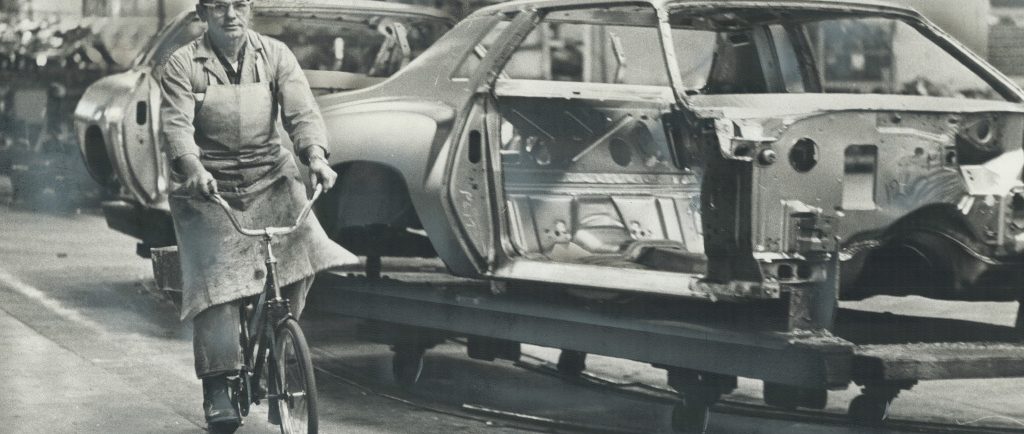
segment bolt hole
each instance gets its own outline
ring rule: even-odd
[[[992,126],[990,122],[986,120],[979,123],[975,131],[975,137],[978,142],[985,143],[989,142],[992,138]]]
[[[804,138],[799,140],[795,143],[790,151],[789,156],[790,164],[797,172],[804,173],[809,171],[815,167],[818,161],[818,152],[817,145],[812,139]]]

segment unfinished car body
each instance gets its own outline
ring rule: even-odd
[[[1017,299],[1024,242],[1024,199],[1022,185],[1024,122],[1021,90],[912,10],[878,3],[826,1],[686,1],[647,2],[529,1],[492,6],[468,17],[407,68],[380,85],[322,100],[335,164],[343,173],[333,202],[319,212],[339,218],[321,220],[334,236],[366,254],[408,255],[408,233],[424,229],[432,247],[456,275],[549,284],[599,296],[641,292],[714,300],[790,300],[792,328],[829,328],[837,290],[847,299],[877,294],[917,294],[946,299]]]
[[[169,179],[169,164],[159,141],[160,76],[165,62],[175,50],[203,34],[205,25],[192,10],[179,15],[152,38],[129,71],[104,78],[90,87],[80,101],[75,112],[75,126],[83,158],[92,176],[119,200],[104,203],[104,210],[109,226],[141,240],[138,253],[147,256],[151,247],[171,246],[176,243],[166,195],[173,188]],[[361,0],[325,0],[296,2],[257,2],[252,23],[253,30],[282,41],[292,50],[303,69],[315,94],[322,95],[366,87],[379,83],[414,59],[450,28],[454,22],[447,14],[434,8]]]

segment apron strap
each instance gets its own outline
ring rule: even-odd
[[[192,74],[190,78],[192,85],[192,90],[194,94],[205,93],[213,79],[205,68],[201,68],[193,67],[191,72]]]
[[[195,100],[194,109],[194,118],[197,117],[204,103],[207,90],[208,90],[209,85],[215,81],[215,79],[210,71],[203,68],[203,71],[197,71],[194,67],[192,80],[193,88],[193,95]]]
[[[277,83],[276,74],[272,73],[275,69],[271,67],[267,54],[267,50],[263,35],[257,34],[256,40],[259,45],[258,56],[261,60],[256,62],[256,81],[261,82],[265,80],[269,82],[276,100],[277,90]],[[264,65],[262,71],[260,65]]]
[[[259,46],[256,57],[260,57],[255,63],[255,80],[257,83],[268,81],[272,95],[273,105],[273,117],[277,119],[279,110],[278,105],[278,87],[276,77],[266,54],[267,50],[263,35],[257,34],[256,38],[250,39],[250,42],[254,40]],[[205,95],[210,85],[216,81],[212,73],[206,68],[192,68],[192,74],[191,81],[193,85],[193,95],[196,95],[195,114],[197,116],[203,104],[204,98],[197,95]]]
[[[265,80],[269,82],[272,100],[272,117],[277,120],[279,113],[279,108],[278,87],[276,73],[275,69],[271,67],[267,54],[266,42],[263,35],[257,33],[256,41],[259,45],[258,55],[261,59],[257,61],[255,66],[256,76],[256,81],[261,82]],[[265,69],[261,72],[260,67],[261,63]]]

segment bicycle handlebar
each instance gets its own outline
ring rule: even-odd
[[[315,188],[312,197],[303,208],[294,225],[289,227],[269,227],[262,229],[253,229],[243,228],[235,216],[226,200],[218,194],[212,195],[210,199],[222,208],[229,218],[234,228],[242,235],[253,237],[260,237],[264,236],[269,237],[280,235],[287,235],[297,230],[307,218],[312,208],[312,206],[319,197],[323,191],[323,185],[318,183]]]

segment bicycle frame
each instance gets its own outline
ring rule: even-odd
[[[288,227],[269,227],[262,229],[248,229],[241,226],[226,200],[218,194],[211,196],[211,200],[216,203],[224,210],[236,231],[245,236],[260,238],[265,252],[266,282],[264,289],[254,304],[255,308],[251,315],[242,314],[244,332],[243,353],[243,378],[246,394],[244,403],[240,403],[243,408],[243,415],[248,414],[248,404],[258,403],[261,398],[281,399],[281,396],[268,396],[264,397],[254,396],[252,382],[259,383],[267,352],[275,349],[273,328],[291,316],[288,300],[283,298],[277,280],[277,258],[274,254],[272,244],[274,237],[286,235],[296,231],[307,219],[313,205],[323,191],[323,185],[317,184],[312,197],[304,207],[293,225]]]

